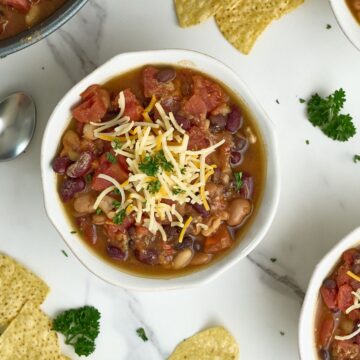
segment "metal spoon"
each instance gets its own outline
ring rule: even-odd
[[[33,100],[27,95],[21,92],[17,92],[0,101],[0,161],[4,161],[16,158],[18,156],[27,148],[33,136],[36,122],[36,109]]]

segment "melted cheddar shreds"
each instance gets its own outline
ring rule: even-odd
[[[112,142],[114,154],[125,156],[130,173],[128,180],[121,184],[109,175],[103,174],[97,176],[110,182],[111,186],[100,193],[95,203],[96,209],[105,196],[116,189],[121,196],[121,206],[116,211],[126,211],[126,215],[133,214],[136,222],[146,227],[154,234],[158,232],[164,241],[168,240],[167,236],[160,222],[167,220],[173,226],[181,228],[179,240],[180,243],[193,218],[189,217],[185,223],[175,204],[182,205],[187,203],[203,205],[206,210],[210,210],[205,189],[206,183],[217,167],[206,163],[207,156],[213,152],[225,142],[223,140],[204,149],[195,151],[188,150],[189,136],[179,125],[172,113],[166,114],[160,103],[153,97],[143,113],[143,121],[134,122],[129,117],[123,116],[125,109],[125,95],[121,92],[119,96],[120,115],[105,123],[97,124],[94,131],[95,138]],[[159,158],[156,171],[150,176],[143,172],[144,165]],[[159,118],[152,120],[148,114],[156,107]],[[165,200],[172,201],[172,205],[162,202]],[[206,228],[206,225],[202,224],[201,228]]]

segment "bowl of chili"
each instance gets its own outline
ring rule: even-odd
[[[360,0],[330,0],[330,3],[335,16],[338,23],[343,32],[353,45],[360,51]]]
[[[27,0],[0,0],[0,59],[10,54],[25,48],[35,43],[49,35],[64,24],[83,7],[88,0],[42,0],[34,2]]]
[[[357,228],[334,246],[317,265],[310,280],[301,312],[299,326],[299,348],[301,359],[328,360],[334,359],[339,360],[356,359],[360,357],[359,329],[360,311],[359,301],[360,297],[360,228]]]
[[[246,86],[232,70],[215,58],[192,51],[175,49],[121,54],[111,59],[73,87],[58,104],[50,118],[43,137],[41,163],[45,207],[50,220],[73,252],[88,269],[104,280],[122,287],[141,290],[170,289],[194,286],[208,282],[227,270],[254,249],[264,237],[272,222],[278,205],[280,188],[277,147],[275,133],[272,123]]]

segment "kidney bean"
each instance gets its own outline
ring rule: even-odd
[[[170,225],[163,225],[164,230],[168,238],[168,240],[177,240],[179,237],[181,230],[179,227],[174,227]]]
[[[252,177],[248,175],[243,175],[242,179],[243,183],[243,185],[240,190],[240,195],[246,199],[251,199],[253,194],[254,186],[254,181]]]
[[[243,118],[242,114],[240,110],[237,106],[232,106],[231,111],[228,115],[227,120],[226,126],[225,128],[232,133],[234,133],[238,131],[241,127],[243,122]]]
[[[360,264],[356,263],[355,262],[352,266],[352,272],[356,274],[360,274]]]
[[[68,167],[72,162],[70,158],[66,156],[61,157],[59,156],[54,159],[52,163],[52,167],[54,171],[55,172],[61,175],[64,175]]]
[[[325,349],[321,349],[319,353],[320,355],[321,360],[331,360],[330,354],[329,350]]]
[[[63,201],[66,202],[72,199],[76,193],[81,191],[85,188],[86,184],[85,180],[82,178],[73,179],[69,178],[71,179],[66,179],[62,184],[60,188],[60,196]]]
[[[181,243],[177,243],[174,247],[175,250],[183,250],[183,249],[192,247],[194,239],[192,236],[186,235]]]
[[[233,149],[238,151],[245,152],[248,146],[248,140],[242,136],[238,135],[234,135],[233,138],[233,142],[234,144]]]
[[[190,130],[191,126],[191,124],[190,120],[182,116],[177,114],[176,116],[175,114],[175,118],[178,124],[185,130]]]
[[[157,73],[156,77],[158,81],[164,83],[169,82],[175,79],[176,77],[176,72],[174,69],[170,68],[166,68],[166,69],[161,70]]]
[[[203,217],[209,217],[210,213],[205,209],[203,205],[199,204],[191,204],[194,209]]]
[[[145,263],[149,265],[154,265],[158,263],[158,253],[155,249],[151,249],[141,250],[136,249],[134,252],[134,254],[137,260],[143,263]]]
[[[241,152],[237,151],[233,151],[231,152],[230,161],[230,165],[233,166],[237,166],[241,164],[243,158]]]
[[[67,176],[71,177],[72,178],[78,178],[84,175],[90,170],[92,161],[94,157],[92,152],[88,151],[86,151],[81,153],[79,159],[74,163],[69,166],[66,171]]]
[[[337,285],[335,280],[330,278],[328,278],[324,280],[322,285],[326,288],[329,289],[336,289]]]
[[[210,127],[211,131],[216,132],[220,131],[224,129],[227,123],[227,117],[221,114],[217,114],[219,115],[212,115],[209,117],[210,123]]]
[[[115,246],[111,245],[108,245],[106,249],[108,256],[113,259],[118,260],[125,260],[126,258],[127,257],[125,252],[119,248]]]

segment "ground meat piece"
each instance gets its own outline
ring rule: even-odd
[[[176,89],[174,85],[173,81],[165,82],[158,82],[157,75],[160,70],[152,66],[147,66],[144,70],[142,76],[143,83],[144,89],[144,95],[147,99],[155,95],[159,99],[167,96],[174,95],[177,93]]]
[[[360,346],[356,344],[349,343],[344,341],[339,341],[335,340],[332,345],[332,359],[335,360],[360,360]]]

